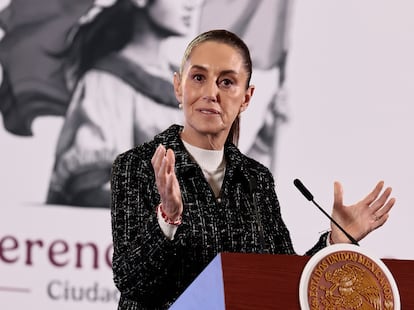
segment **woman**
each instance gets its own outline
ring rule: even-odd
[[[178,1],[162,0],[129,0],[100,1],[81,18],[79,26],[73,30],[71,44],[66,52],[69,61],[68,68],[68,80],[76,86],[57,145],[55,162],[46,203],[96,207],[109,207],[110,195],[109,182],[111,165],[116,155],[152,138],[155,133],[165,129],[165,124],[181,122],[182,116],[178,108],[169,78],[173,71],[160,52],[162,41],[168,37],[188,35],[193,30],[194,20],[202,1],[182,0]]]
[[[240,114],[246,110],[254,92],[254,86],[249,84],[252,69],[249,51],[243,41],[234,34],[224,30],[212,30],[197,36],[189,45],[184,55],[179,74],[174,74],[174,91],[185,117],[184,126],[173,125],[150,141],[119,155],[114,163],[112,173],[112,223],[114,247],[113,266],[115,282],[121,293],[119,309],[164,309],[174,301],[219,252],[249,252],[279,254],[295,254],[289,233],[282,219],[271,173],[264,166],[240,153],[237,147]],[[333,216],[355,239],[359,240],[386,221],[395,199],[389,199],[391,191],[390,187],[381,193],[383,186],[381,181],[368,196],[355,205],[344,207],[340,184],[335,184],[335,196]],[[331,232],[323,234],[318,242],[307,254],[311,255],[330,243],[349,241],[334,225]]]

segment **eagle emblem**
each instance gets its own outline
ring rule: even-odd
[[[358,309],[365,310],[372,309],[376,310],[387,309],[392,309],[393,305],[388,303],[383,305],[381,295],[381,288],[374,276],[367,271],[355,264],[347,263],[332,271],[327,271],[325,274],[325,280],[331,284],[331,286],[323,289],[325,292],[325,299],[320,303],[325,306],[327,310],[346,309]]]

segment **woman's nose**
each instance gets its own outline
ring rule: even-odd
[[[218,102],[219,90],[218,86],[215,81],[211,81],[213,82],[206,83],[205,86],[203,99],[207,100],[211,102]]]

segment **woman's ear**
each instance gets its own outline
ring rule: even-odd
[[[181,77],[179,73],[175,72],[174,73],[173,82],[175,95],[177,100],[181,105],[182,102],[182,92]]]
[[[249,104],[254,92],[255,88],[255,86],[254,85],[250,85],[246,91],[245,94],[243,103],[241,105],[240,109],[240,113],[246,110]]]

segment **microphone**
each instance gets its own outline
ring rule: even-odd
[[[325,215],[340,229],[353,244],[359,246],[358,242],[340,226],[325,210],[320,207],[318,203],[315,202],[313,196],[310,192],[303,184],[299,179],[295,179],[293,183],[297,188],[305,197],[306,199],[310,201]]]

